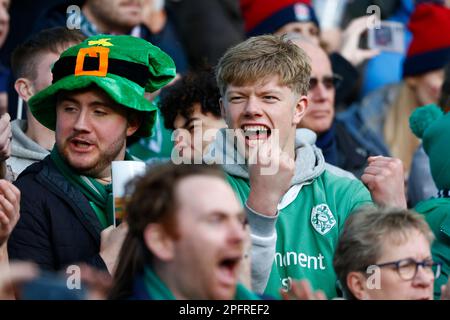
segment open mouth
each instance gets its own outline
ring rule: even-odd
[[[86,140],[76,138],[70,140],[70,143],[75,150],[83,152],[84,151],[90,151],[90,149],[95,145],[90,142]]]
[[[226,284],[233,285],[237,282],[238,276],[238,271],[241,259],[241,255],[236,257],[228,257],[223,259],[219,261],[219,279],[222,283]]]
[[[271,134],[271,129],[268,127],[264,125],[244,125],[240,127],[243,130],[244,134],[246,140],[266,140]]]

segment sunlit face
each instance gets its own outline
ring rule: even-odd
[[[173,284],[170,289],[178,299],[233,299],[238,281],[240,265],[242,260],[245,240],[248,235],[244,227],[245,214],[231,187],[222,179],[215,177],[198,175],[186,178],[180,181],[176,188],[176,195],[179,207],[177,214],[178,238],[174,243],[173,259],[169,263],[178,271],[171,275]]]
[[[9,23],[10,19],[9,12],[10,0],[0,0],[0,48],[2,47],[5,41],[9,31]]]
[[[103,24],[111,30],[100,30],[107,33],[118,29],[125,33],[129,32],[134,27],[138,25],[141,21],[141,15],[142,5],[141,0],[89,0],[88,4],[91,9],[93,15]]]
[[[220,102],[228,128],[237,129],[243,134],[237,137],[247,145],[251,145],[253,140],[265,140],[270,139],[274,130],[278,130],[279,136],[279,145],[282,150],[293,156],[296,126],[303,117],[307,102],[307,98],[295,93],[290,87],[280,84],[278,76],[274,76],[255,83],[239,86],[229,84]]]
[[[326,80],[332,78],[333,74],[331,64],[329,59],[325,52],[320,47],[304,42],[292,41],[297,45],[304,50],[311,59],[311,79],[317,79],[317,85],[309,89],[308,94],[308,107],[305,115],[298,127],[310,129],[318,134],[320,134],[330,129],[334,116],[335,86],[329,87]]]
[[[204,114],[201,109],[200,103],[194,103],[191,114],[186,118],[179,114],[175,119],[173,124],[175,129],[184,129],[188,134],[187,136],[182,134],[177,135],[175,143],[175,146],[178,150],[180,156],[187,156],[192,159],[195,157],[200,157],[200,159],[207,147],[214,139],[218,130],[222,128],[226,127],[225,121],[220,117],[217,117],[211,113]]]
[[[126,146],[126,137],[132,135],[137,129],[139,125],[129,125],[124,107],[119,106],[101,90],[96,88],[92,88],[84,91],[65,94],[58,98],[56,110],[56,144],[60,153],[66,161],[75,171],[91,177],[110,177],[110,163],[115,160],[123,160]]]
[[[310,22],[293,22],[285,25],[274,33],[276,35],[283,35],[289,33],[297,33],[308,39],[308,40],[317,45],[320,45],[319,29],[314,23]]]
[[[403,300],[433,299],[433,292],[434,276],[432,270],[419,267],[417,274],[412,280],[403,280],[394,267],[387,266],[380,269],[380,289],[372,288],[368,288],[366,283],[365,294],[365,299]],[[375,264],[380,264],[407,258],[412,258],[418,261],[422,261],[426,259],[431,259],[430,243],[422,233],[415,229],[410,231],[406,240],[399,244],[389,240],[389,238],[383,240],[382,249],[382,255]]]
[[[406,78],[407,83],[408,83],[415,93],[418,102],[420,106],[433,103],[437,103],[440,97],[441,89],[444,79],[444,72],[442,68],[438,70],[432,71],[419,76],[415,76]]]

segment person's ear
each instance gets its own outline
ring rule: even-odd
[[[346,280],[347,286],[350,291],[356,299],[361,300],[369,299],[368,298],[368,294],[366,284],[367,279],[364,276],[361,272],[356,272],[354,271],[347,274]]]
[[[226,114],[224,105],[222,96],[219,100],[220,109],[221,111],[221,115],[222,119],[226,120],[224,119],[226,119]]]
[[[143,125],[142,118],[139,117],[137,113],[133,113],[129,115],[128,119],[127,132],[126,130],[127,137],[128,137],[132,135],[138,130],[141,125]]]
[[[19,96],[26,102],[35,94],[35,89],[31,81],[25,78],[20,78],[15,81],[14,86],[15,89]]]
[[[293,124],[298,125],[303,118],[306,112],[308,105],[308,100],[307,96],[301,95],[297,98],[296,103],[295,109],[294,111]]]
[[[174,244],[175,240],[170,236],[161,224],[155,223],[150,223],[145,229],[143,235],[144,241],[148,249],[157,258],[162,261],[167,262],[173,259],[175,255],[175,248]]]

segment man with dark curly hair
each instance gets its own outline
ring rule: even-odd
[[[226,127],[225,121],[222,119],[219,102],[220,94],[213,73],[207,70],[196,73],[192,73],[177,82],[172,86],[163,91],[161,99],[161,111],[163,115],[165,123],[165,127],[170,129],[175,130],[175,154],[187,160],[194,160],[201,163],[202,156],[209,144],[214,140],[217,130]]]

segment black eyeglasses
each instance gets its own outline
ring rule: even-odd
[[[311,77],[309,83],[309,90],[311,90],[315,89],[317,85],[318,85],[320,81],[328,91],[329,90],[333,88],[337,88],[339,86],[343,79],[340,75],[336,74],[334,74],[329,76],[325,76],[321,79],[320,79],[316,77]]]
[[[441,263],[437,263],[430,259],[428,259],[421,261],[417,261],[411,258],[406,258],[408,259],[403,259],[396,261],[373,265],[381,268],[389,266],[393,266],[399,275],[401,279],[406,280],[412,280],[417,274],[419,266],[421,266],[425,272],[434,276],[435,280],[439,277],[441,272]]]

